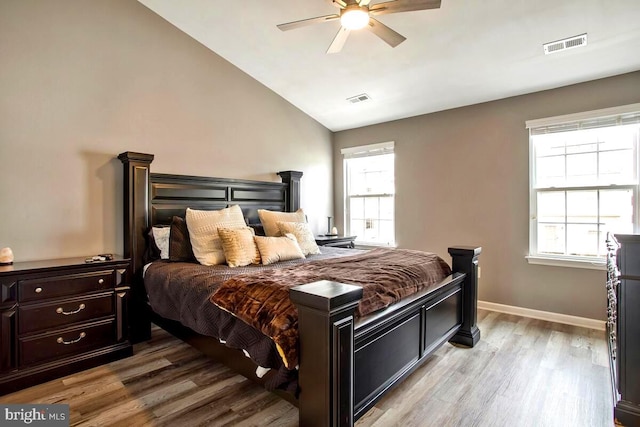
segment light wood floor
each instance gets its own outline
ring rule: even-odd
[[[483,339],[472,350],[446,344],[426,363],[359,420],[356,426],[537,426],[613,427],[611,390],[604,332],[585,329],[481,310],[478,317]],[[187,345],[156,328],[150,342],[137,345],[133,357],[0,397],[0,403],[70,403],[72,426],[194,426],[203,425],[264,426],[297,426],[297,408],[203,356]]]

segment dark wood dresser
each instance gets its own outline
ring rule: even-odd
[[[130,275],[129,270],[130,260],[115,256],[113,260],[86,263],[84,258],[75,258],[26,262],[19,262],[9,266],[0,266],[0,395],[118,359],[132,354],[132,346],[129,340],[128,307]]]
[[[608,237],[607,276],[608,312],[607,328],[609,339],[609,349],[614,400],[614,415],[617,421],[627,427],[640,426],[640,235],[617,235]]]

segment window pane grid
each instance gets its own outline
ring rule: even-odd
[[[604,242],[607,233],[632,233],[640,231],[640,207],[636,202],[640,193],[640,103],[593,111],[527,121],[526,125],[530,132],[530,236],[529,259],[551,259],[550,263],[569,261],[601,262],[605,251]]]
[[[618,184],[637,184],[637,153],[638,125],[627,125],[611,128],[603,128],[531,136],[534,147],[534,153],[535,177],[534,188],[555,187],[572,187],[589,185]]]
[[[368,244],[394,245],[394,195],[395,191],[394,176],[394,154],[386,152],[378,155],[369,155],[365,157],[359,157],[345,158],[345,232],[351,235],[357,235],[356,242]]]
[[[537,225],[537,231],[538,253],[542,254],[587,257],[604,257],[606,250],[604,239],[607,232],[626,233],[632,233],[634,221],[634,191],[630,188],[624,189],[620,188],[612,189],[607,188],[592,190],[561,190],[537,191],[537,206],[538,210]]]

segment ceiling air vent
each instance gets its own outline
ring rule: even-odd
[[[569,49],[585,46],[587,45],[587,33],[581,35],[575,36],[561,40],[548,43],[543,45],[545,55],[555,53]]]
[[[353,104],[354,104],[370,100],[371,99],[369,96],[369,95],[362,93],[364,94],[362,94],[347,98],[347,102],[348,101]]]

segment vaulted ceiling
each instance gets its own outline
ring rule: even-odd
[[[287,100],[332,131],[348,129],[567,85],[624,73],[640,69],[640,0],[443,0],[440,9],[381,15],[378,19],[408,39],[393,49],[366,29],[352,32],[341,52],[332,55],[325,52],[341,26],[337,20],[284,32],[276,28],[277,24],[337,13],[330,0],[255,0],[233,1],[193,0],[138,0],[153,11]],[[543,53],[543,44],[587,33],[588,41],[586,46],[548,55]],[[352,104],[347,98],[365,93],[372,99]]]

